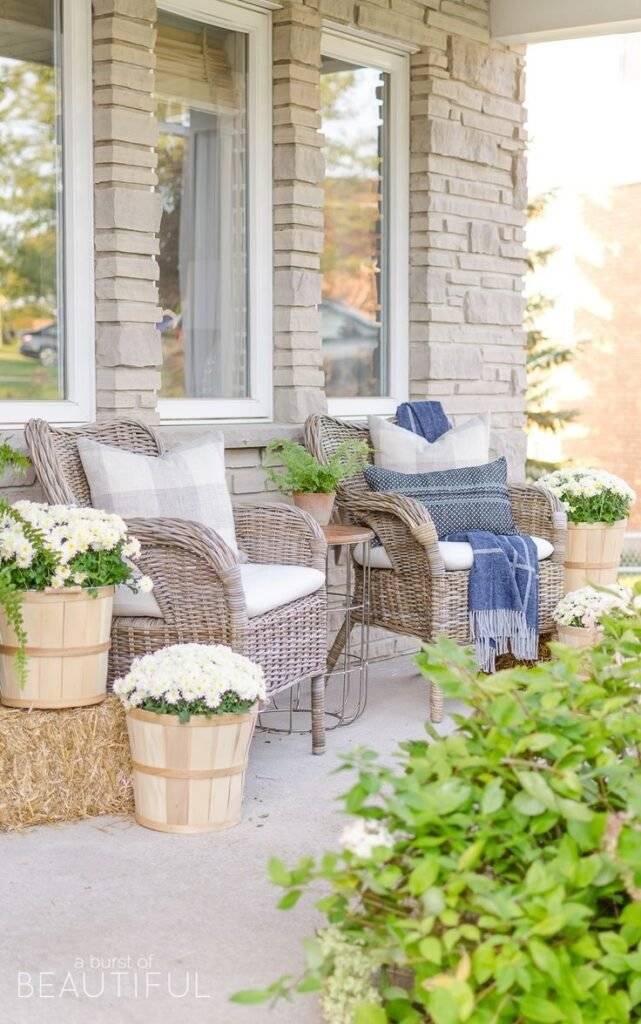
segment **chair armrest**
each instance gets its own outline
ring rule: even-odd
[[[352,521],[369,526],[381,540],[395,568],[399,571],[427,571],[432,575],[444,575],[445,569],[439,548],[436,528],[425,506],[416,499],[391,493],[356,490],[343,487],[340,493],[340,507]]]
[[[508,486],[515,525],[523,533],[544,538],[553,543],[554,551],[550,561],[564,563],[567,537],[567,515],[558,498],[544,487],[537,485],[527,485],[511,484]]]
[[[249,562],[299,565],[312,567],[325,572],[327,546],[321,527],[308,513],[284,503],[274,503],[261,505],[237,505],[233,508],[238,547],[249,556]]]
[[[225,639],[216,641],[233,644],[241,639],[247,627],[247,613],[238,560],[235,554],[218,534],[199,523],[169,518],[132,518],[127,520],[128,530],[141,542],[142,550],[137,563],[141,571],[151,577],[154,583],[154,594],[166,622],[184,633],[186,643],[192,637],[206,637],[208,633]]]

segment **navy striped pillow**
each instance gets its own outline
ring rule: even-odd
[[[368,465],[364,472],[370,490],[398,494],[418,499],[425,505],[435,525],[440,540],[454,532],[480,530],[505,535],[518,533],[513,518],[507,483],[507,463],[503,457],[487,464],[425,473],[407,474]]]

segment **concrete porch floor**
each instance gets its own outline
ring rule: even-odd
[[[275,1007],[238,1007],[227,1000],[238,989],[263,986],[285,973],[296,973],[302,963],[301,938],[312,933],[320,918],[307,898],[290,912],[275,909],[279,891],[266,880],[266,861],[274,854],[291,863],[303,855],[334,847],[345,820],[335,798],[351,784],[348,774],[332,774],[341,752],[365,744],[388,756],[400,740],[420,736],[428,705],[426,684],[408,657],[372,667],[368,708],[356,724],[328,733],[328,754],[312,758],[309,735],[256,734],[251,751],[243,822],[230,831],[199,836],[173,836],[142,829],[131,819],[97,818],[70,825],[37,828],[0,837],[2,931],[0,935],[0,1023],[5,1024],[170,1024],[313,1024],[321,1019],[313,996]],[[451,729],[447,718],[440,730]]]

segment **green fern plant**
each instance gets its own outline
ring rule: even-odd
[[[26,454],[15,449],[7,442],[0,443],[0,477],[6,469],[12,467],[23,472],[30,468],[31,462]]]
[[[370,449],[367,442],[349,439],[340,444],[327,463],[322,464],[302,445],[290,440],[275,440],[268,445],[267,451],[281,459],[283,467],[267,467],[266,472],[267,478],[276,485],[282,493],[289,494],[297,492],[330,494],[334,492],[342,481],[359,472],[369,460]]]

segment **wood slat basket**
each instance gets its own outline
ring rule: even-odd
[[[612,524],[596,523],[568,523],[567,544],[565,566],[565,593],[593,584],[604,586],[616,583],[627,525],[627,519]]]
[[[136,708],[127,710],[127,722],[132,756],[136,821],[143,826],[165,832],[186,833],[200,833],[233,827],[241,820],[244,785],[249,749],[257,717],[257,708],[238,715],[192,716],[188,722],[181,723],[177,715],[158,714]]]
[[[110,586],[96,589],[94,596],[80,587],[24,592],[22,604],[23,621],[27,635],[26,656],[26,683],[22,687],[16,667],[17,636],[0,608],[0,695],[2,703],[11,707],[49,709],[79,707],[98,703],[105,700],[114,588]]]
[[[558,626],[558,640],[562,643],[577,648],[583,648],[595,646],[602,639],[602,631],[597,627],[591,628],[571,626]]]

